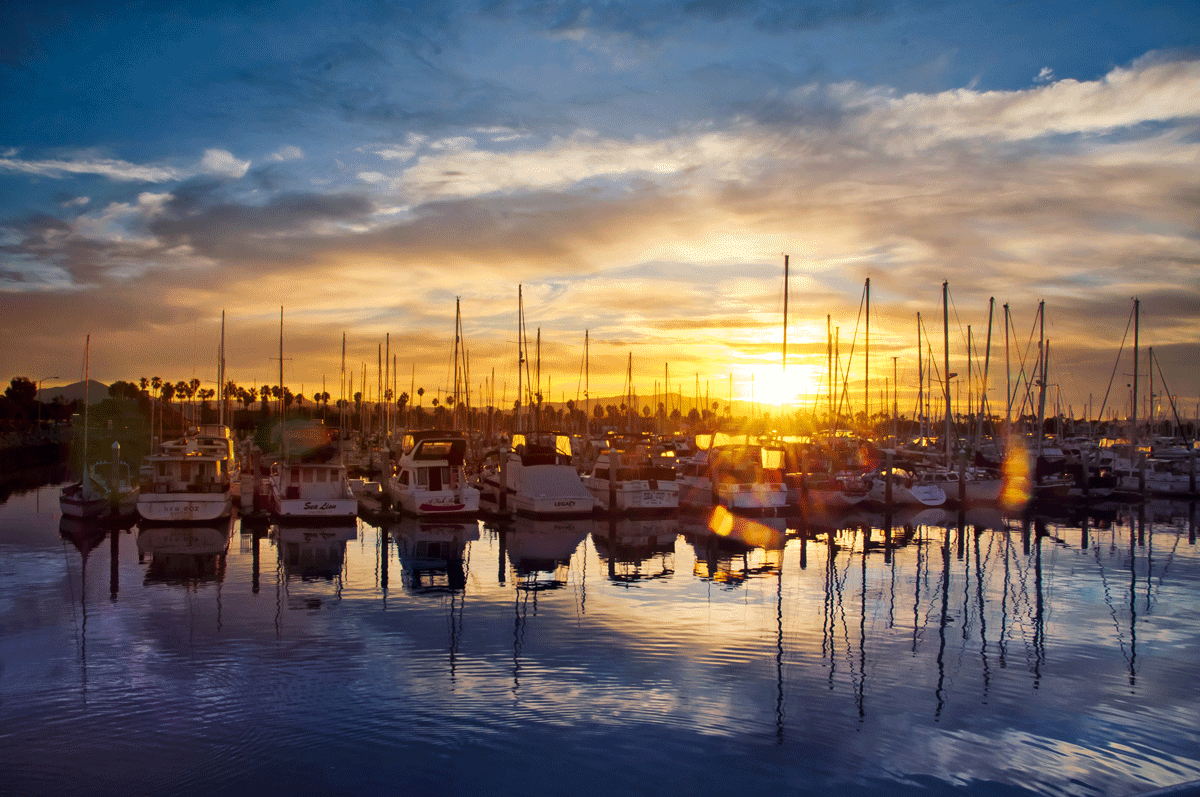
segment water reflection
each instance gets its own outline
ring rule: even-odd
[[[149,563],[145,573],[144,585],[163,584],[195,588],[212,583],[222,583],[225,579],[227,554],[233,527],[232,518],[212,525],[204,524],[173,526],[151,526],[140,529],[137,537],[138,561],[143,564],[148,556]]]
[[[593,535],[593,541],[601,563],[606,568],[608,580],[629,587],[645,580],[664,579],[674,575],[674,563],[675,541],[680,529],[678,517],[641,518],[612,516],[597,522]]]
[[[784,548],[787,538],[786,520],[781,517],[747,517],[733,514],[719,506],[709,514],[683,516],[679,529],[697,552],[692,574],[702,579],[715,582],[729,588],[737,587],[750,578],[774,575],[780,572]]]
[[[270,534],[278,549],[276,626],[279,633],[282,625],[282,609],[313,611],[320,610],[328,599],[340,600],[344,584],[344,568],[346,560],[346,543],[357,536],[357,525],[325,525],[319,526],[276,524],[271,527]]]
[[[481,538],[477,521],[453,522],[427,522],[405,516],[400,523],[391,527],[388,532],[396,547],[396,553],[402,568],[402,577],[405,588],[417,593],[442,592],[458,592],[465,588],[469,563],[466,555],[468,543]]]
[[[597,521],[591,518],[544,520],[522,518],[499,533],[506,535],[505,545],[510,567],[519,591],[537,591],[560,588],[566,585],[571,559],[582,542],[593,532]]]
[[[0,633],[7,677],[6,706],[41,747],[68,726],[101,739],[100,716],[164,762],[218,727],[262,727],[266,732],[225,739],[278,778],[301,744],[332,770],[355,773],[365,750],[408,750],[395,765],[424,785],[435,783],[451,754],[473,773],[454,783],[505,792],[486,766],[500,744],[515,766],[536,766],[550,751],[571,772],[601,765],[642,783],[688,771],[744,771],[810,792],[847,786],[882,794],[922,779],[964,792],[985,782],[1050,794],[1132,793],[1200,776],[1200,701],[1194,694],[1200,577],[1195,504],[1156,501],[1019,516],[980,508],[779,519],[690,512],[667,518],[429,524],[409,519],[383,527],[241,529],[241,545],[229,547],[228,529],[165,527],[132,532],[53,518],[39,548],[3,538],[7,578],[37,600],[0,602]],[[216,763],[186,793],[220,791],[245,779]],[[28,638],[39,655],[59,644],[57,665],[23,664],[18,653]],[[369,793],[376,781],[350,773],[344,790]],[[565,733],[600,740],[586,750],[555,742]],[[35,741],[0,741],[0,757],[31,748]],[[59,774],[77,794],[84,775]],[[61,618],[36,609],[58,599]],[[26,787],[34,763],[13,782]]]

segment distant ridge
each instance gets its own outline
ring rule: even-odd
[[[85,397],[85,381],[80,381],[69,385],[53,387],[43,387],[36,396],[37,400],[48,403],[53,401],[56,397],[61,396],[69,403],[78,400],[82,401]],[[87,380],[87,399],[94,404],[108,397],[108,386],[95,380]]]

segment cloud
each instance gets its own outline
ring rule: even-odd
[[[180,179],[186,176],[186,172],[168,166],[152,166],[140,165],[114,159],[49,160],[34,161],[0,157],[0,169],[58,179],[73,175],[95,174],[117,181],[163,182]]]
[[[905,153],[957,140],[986,138],[1012,142],[1064,134],[1099,133],[1149,123],[1200,117],[1200,61],[1177,61],[1114,69],[1101,79],[1087,82],[1065,79],[1041,87],[1019,91],[978,91],[962,89],[937,93],[894,96],[889,92],[850,84],[835,85],[830,92],[853,115],[849,129],[868,140],[879,142],[888,153]]]
[[[273,153],[268,158],[274,162],[284,162],[304,159],[305,155],[304,151],[300,148],[292,145],[288,145]]]
[[[245,175],[249,168],[251,161],[238,161],[229,151],[218,149],[206,149],[200,164],[200,171],[212,175],[237,179]]]

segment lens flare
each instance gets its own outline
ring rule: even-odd
[[[1000,498],[1000,502],[1003,508],[1010,511],[1021,511],[1032,498],[1033,493],[1031,476],[1032,470],[1028,451],[1021,440],[1014,438],[1009,438],[1002,467],[1003,485]]]

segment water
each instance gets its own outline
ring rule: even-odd
[[[56,486],[17,489],[0,509],[0,792],[24,795],[125,793],[238,794],[256,790],[295,794],[458,793],[818,793],[1130,794],[1200,778],[1200,601],[1195,507],[1182,503],[1113,508],[1099,516],[1022,521],[974,512],[960,531],[956,516],[939,511],[898,518],[889,538],[882,517],[860,515],[803,537],[782,520],[736,521],[734,533],[759,545],[713,536],[700,514],[645,521],[522,522],[503,530],[481,523],[423,526],[411,520],[382,531],[367,522],[340,529],[154,529],[94,533],[59,521]]]

